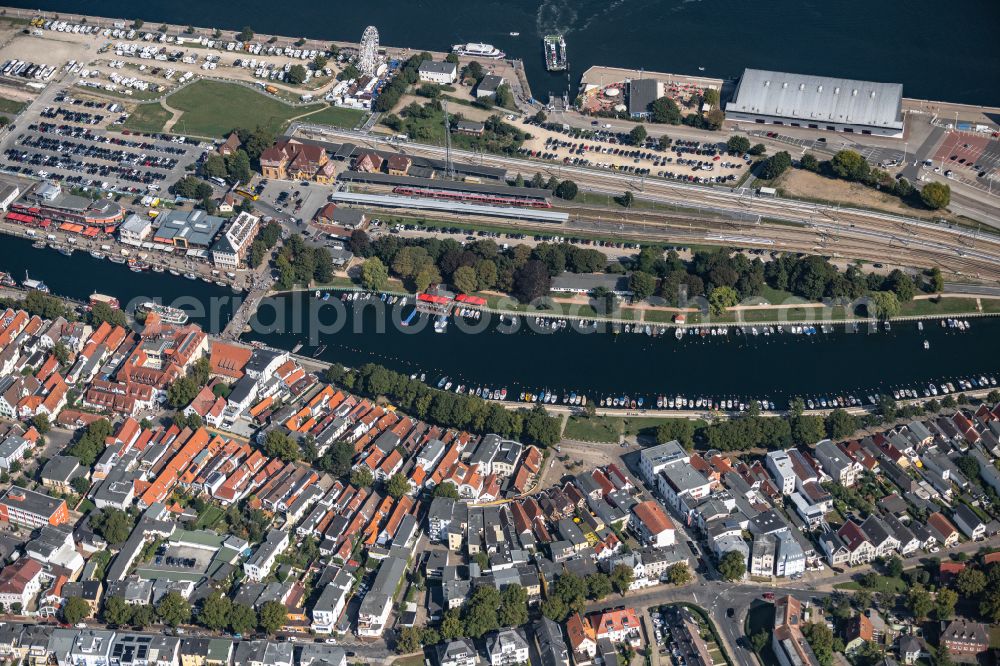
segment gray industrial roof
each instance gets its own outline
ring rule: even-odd
[[[843,124],[899,129],[903,127],[901,107],[902,84],[881,83],[830,77],[784,73],[765,70],[745,69],[733,99],[726,106],[727,112],[786,117],[813,123],[829,122]]]
[[[568,213],[527,208],[492,206],[412,197],[343,192],[333,192],[328,196],[332,201],[382,207],[398,207],[412,209],[432,210],[536,220],[550,222],[566,222],[569,218]]]
[[[158,227],[155,233],[156,238],[174,241],[179,238],[185,240],[189,246],[197,246],[208,247],[222,226],[225,220],[219,217],[208,215],[204,210],[193,210],[191,211],[172,211],[157,218]]]

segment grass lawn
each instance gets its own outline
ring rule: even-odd
[[[671,323],[676,315],[676,312],[659,310],[653,310],[649,309],[645,311],[644,321],[651,322]]]
[[[393,662],[394,665],[399,666],[424,666],[424,653],[420,654],[397,658]]]
[[[907,590],[907,585],[900,577],[881,576],[877,576],[875,585],[871,588],[863,588],[875,592],[881,592],[889,594],[900,594]],[[850,582],[838,584],[834,586],[836,589],[849,590],[858,590],[862,589],[862,585],[856,581],[850,581]]]
[[[171,113],[158,103],[152,104],[139,104],[123,125],[126,129],[142,132],[158,132],[162,131],[165,124],[171,117]]]
[[[596,417],[592,419],[584,417],[571,416],[567,422],[563,434],[564,438],[594,442],[618,442],[622,427],[622,419],[615,417]]]
[[[653,417],[647,418],[631,417],[623,419],[624,433],[628,436],[638,436],[651,437],[655,435],[655,431],[660,425],[674,421],[681,420],[690,420],[665,417]],[[694,420],[693,422],[696,429],[703,427],[706,422],[699,420]]]
[[[207,80],[200,80],[167,97],[168,106],[183,112],[174,126],[176,132],[200,136],[221,137],[236,127],[254,128],[258,126],[264,126],[276,132],[281,131],[293,117],[323,110],[326,105],[316,104],[300,107],[293,107],[262,92],[258,92],[236,84]]]
[[[27,104],[21,101],[0,98],[0,113],[14,115],[20,112]]]
[[[363,111],[352,109],[341,108],[330,106],[309,115],[301,119],[304,122],[327,125],[344,128],[352,128],[358,125],[362,122],[366,115]]]
[[[900,315],[924,315],[966,313],[972,313],[977,311],[975,298],[943,298],[939,299],[923,299],[900,304]]]
[[[1000,299],[987,299],[985,298],[981,300],[982,306],[982,311],[989,313],[1000,313]]]
[[[196,529],[202,529],[209,528],[217,523],[218,521],[225,513],[222,508],[211,504],[198,518],[195,524]]]

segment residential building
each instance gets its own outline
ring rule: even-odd
[[[478,652],[472,640],[467,638],[461,638],[437,645],[437,650],[438,662],[440,666],[477,666],[479,663],[479,657]]]
[[[789,595],[777,599],[775,603],[775,616],[771,642],[773,652],[781,666],[820,666],[819,662],[802,633],[802,627],[807,621],[803,614],[801,602]]]
[[[941,632],[939,638],[941,644],[947,647],[949,656],[953,658],[965,658],[974,657],[988,650],[990,646],[989,632],[986,626],[980,623],[970,621],[963,618],[958,618],[949,622],[945,621],[941,622]]]
[[[826,438],[815,445],[815,456],[822,466],[824,471],[836,482],[846,487],[853,486],[861,469],[860,465],[851,458],[836,444]]]
[[[31,557],[22,557],[0,571],[0,601],[8,610],[16,605],[22,609],[27,609],[30,601],[41,591],[42,565]]]
[[[60,525],[69,521],[68,509],[64,500],[56,499],[44,494],[29,490],[13,484],[0,495],[0,521],[6,521],[18,525],[34,529],[46,525]]]
[[[244,563],[244,570],[248,579],[252,581],[261,581],[268,576],[278,555],[282,553],[289,545],[289,536],[287,532],[275,529],[271,529],[267,534],[264,540],[253,555]]]
[[[516,666],[529,663],[529,648],[524,631],[520,628],[506,628],[487,636],[486,645],[491,666]]]
[[[447,85],[455,82],[457,78],[457,65],[451,62],[443,61],[424,60],[420,65],[418,71],[420,81],[435,83],[443,85]]]
[[[632,506],[632,513],[629,524],[643,542],[658,547],[669,547],[675,543],[675,528],[663,509],[656,500],[649,500]]]
[[[968,539],[977,540],[982,539],[986,534],[986,525],[972,509],[966,504],[959,502],[955,506],[952,516],[954,523]]]
[[[242,212],[229,223],[219,239],[212,248],[212,255],[213,263],[218,267],[225,270],[234,271],[242,265],[246,257],[250,247],[260,228],[258,217],[247,212]]]
[[[569,652],[559,625],[545,617],[541,617],[533,623],[533,628],[538,650],[541,660],[541,666],[569,666]]]

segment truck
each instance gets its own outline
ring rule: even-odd
[[[270,85],[266,85],[268,86],[265,86],[265,91],[270,94],[275,95],[273,94],[277,94],[278,90],[276,87]]]

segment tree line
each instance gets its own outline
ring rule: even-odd
[[[533,247],[521,244],[503,251],[494,241],[487,239],[472,242],[464,246],[453,239],[420,238],[406,239],[393,235],[382,236],[372,242],[364,231],[354,231],[351,240],[351,249],[358,256],[366,258],[366,264],[376,259],[382,268],[375,272],[369,270],[365,286],[374,290],[382,290],[389,275],[399,277],[408,288],[423,292],[432,284],[450,284],[463,293],[488,290],[509,293],[525,303],[549,293],[552,278],[564,272],[589,273],[603,270],[608,258],[598,250],[581,248],[568,243],[542,243]]]
[[[338,365],[331,366],[326,376],[329,380],[355,393],[373,398],[386,397],[396,404],[405,413],[440,426],[468,431],[477,434],[494,434],[546,447],[554,445],[560,439],[561,429],[559,418],[551,417],[540,404],[531,409],[510,410],[497,403],[486,401],[478,397],[437,390],[417,380],[375,364],[368,363],[352,371]]]

